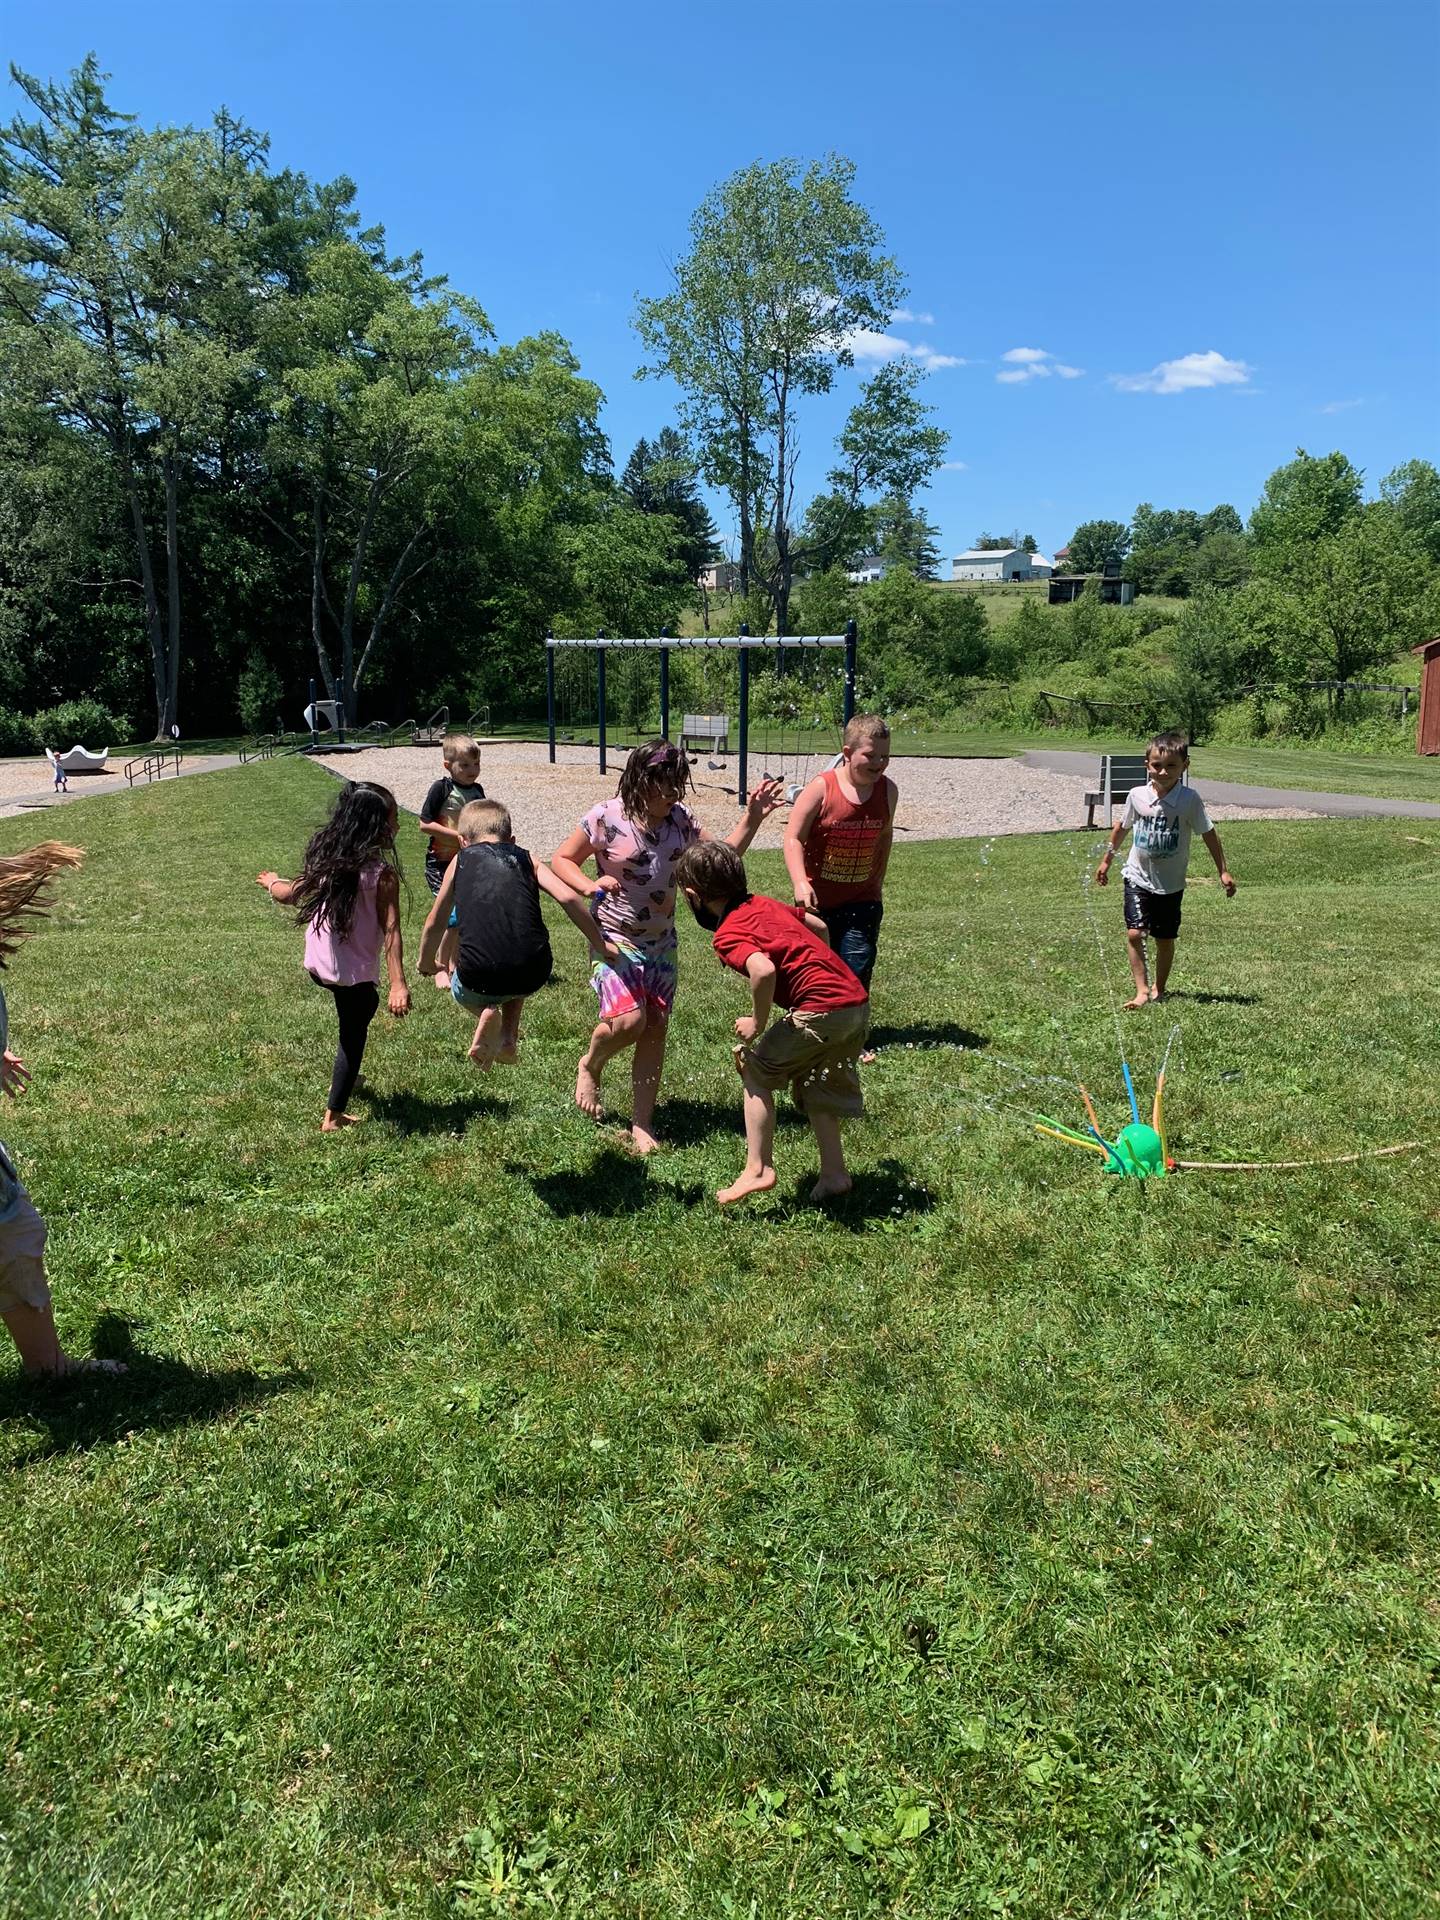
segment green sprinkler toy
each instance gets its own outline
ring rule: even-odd
[[[1092,1100],[1082,1084],[1079,1088],[1087,1110],[1090,1132],[1085,1135],[1042,1114],[1036,1121],[1037,1130],[1105,1155],[1107,1173],[1138,1180],[1163,1179],[1177,1166],[1168,1156],[1163,1129],[1163,1094],[1165,1071],[1163,1064],[1157,1078],[1150,1125],[1141,1121],[1128,1064],[1121,1063],[1133,1121],[1122,1128],[1112,1143],[1101,1133]]]

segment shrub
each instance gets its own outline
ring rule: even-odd
[[[32,754],[37,750],[32,722],[25,716],[7,709],[0,709],[0,756],[19,756]]]
[[[283,697],[283,684],[275,670],[258,651],[251,651],[237,682],[237,709],[242,726],[247,732],[256,734],[267,732],[272,728]]]
[[[78,699],[61,703],[37,713],[30,722],[32,752],[48,747],[62,752],[75,745],[83,745],[94,750],[124,744],[132,738],[130,717],[113,713],[97,700]]]

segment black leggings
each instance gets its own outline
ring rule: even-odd
[[[346,1109],[362,1064],[369,1028],[379,1005],[379,993],[373,981],[352,985],[333,985],[311,975],[317,984],[333,996],[337,1014],[339,1034],[327,1106],[330,1113],[341,1114]]]

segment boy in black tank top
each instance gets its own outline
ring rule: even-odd
[[[449,979],[455,1003],[480,1015],[468,1057],[486,1071],[496,1061],[509,1065],[518,1058],[519,1025],[525,998],[548,981],[554,960],[538,897],[542,890],[556,900],[584,935],[596,958],[614,964],[617,956],[580,896],[514,843],[511,819],[503,805],[487,799],[466,804],[455,822],[461,849],[447,868],[422,935],[418,970],[434,975],[441,966],[441,949],[453,909],[457,918],[458,954]]]

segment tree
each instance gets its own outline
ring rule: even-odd
[[[708,196],[691,221],[691,249],[675,268],[673,291],[638,303],[635,324],[650,358],[641,373],[669,375],[682,390],[681,423],[696,449],[705,480],[730,495],[740,532],[741,592],[748,592],[758,569],[783,633],[798,553],[795,502],[799,402],[832,390],[836,369],[853,365],[852,337],[861,330],[883,330],[904,288],[875,221],[852,196],[854,165],[838,155],[802,168],[796,162],[756,163],[732,176]],[[933,452],[937,430],[924,428],[913,389],[917,366],[886,365],[866,386],[841,438],[843,481],[831,480],[837,491],[855,495],[859,471],[878,492],[913,492],[916,459],[928,472],[942,455]]]
[[[1020,550],[1028,554],[1035,554],[1038,550],[1038,544],[1033,534],[1025,533],[1018,542]]]
[[[1011,549],[1012,542],[1009,536],[1001,536],[988,533],[982,533],[975,539],[975,551],[1007,551]]]
[[[253,383],[254,359],[241,335],[258,274],[253,245],[256,186],[265,143],[225,115],[210,133],[168,130],[145,134],[109,106],[96,60],[90,56],[63,87],[11,70],[38,118],[17,117],[0,132],[0,348],[15,386],[67,428],[91,435],[104,446],[130,520],[141,585],[160,738],[177,719],[181,637],[180,495],[187,465],[206,458]]]
[[[1106,566],[1121,562],[1130,548],[1130,533],[1125,524],[1117,521],[1097,520],[1080,524],[1069,541],[1068,571],[1082,573],[1103,572]]]
[[[337,695],[336,647],[348,718],[353,718],[368,667],[399,599],[439,553],[438,539],[463,487],[464,375],[475,368],[490,323],[476,303],[447,291],[443,280],[424,277],[419,256],[389,262],[379,233],[323,243],[308,265],[307,285],[293,306],[293,358],[282,374],[287,401],[274,452],[303,475],[310,558],[312,642],[329,695]]]
[[[939,530],[902,494],[894,494],[880,501],[870,514],[873,548],[888,564],[908,567],[920,580],[931,581],[937,579],[940,559]]]
[[[695,464],[677,430],[666,426],[653,444],[642,437],[636,444],[622,473],[620,485],[638,511],[666,515],[678,522],[679,536],[676,552],[688,569],[693,583],[720,552],[716,528],[698,489]]]
[[[1271,636],[1280,670],[1290,680],[1322,679],[1345,683],[1389,662],[1432,631],[1440,606],[1435,577],[1419,544],[1406,530],[1392,506],[1380,501],[1346,518],[1336,531],[1319,539],[1264,545],[1257,552],[1257,573],[1246,593],[1255,626]]]
[[[1401,526],[1423,548],[1432,564],[1440,566],[1440,473],[1430,461],[1412,459],[1393,470],[1381,483],[1381,497],[1393,510]]]
[[[1251,515],[1249,533],[1259,547],[1278,548],[1333,536],[1361,512],[1363,476],[1339,451],[1313,458],[1301,447],[1294,460],[1275,470],[1266,481],[1262,496]]]

